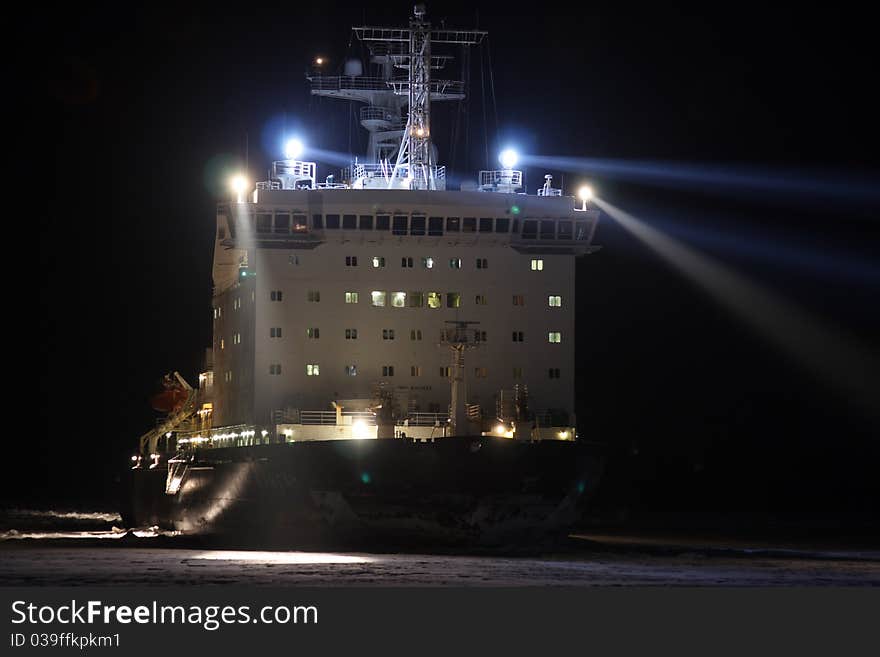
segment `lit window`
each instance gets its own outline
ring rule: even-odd
[[[519,367],[515,367],[514,369],[513,367],[513,378],[518,380],[523,378],[523,368]]]
[[[239,297],[236,297],[233,301],[233,309],[235,310],[239,309],[241,305],[241,301]]]
[[[387,293],[383,291],[371,291],[371,301],[373,306],[378,307],[384,307],[386,304],[386,299]]]
[[[409,307],[414,308],[419,308],[424,306],[424,296],[422,292],[417,291],[415,292],[409,292],[408,295]]]
[[[418,340],[418,341],[422,340],[422,331],[419,329],[412,329],[411,332],[411,340]]]
[[[518,306],[524,306],[524,295],[513,295],[513,305]]]
[[[447,304],[446,304],[448,308],[457,308],[461,306],[461,297],[460,293],[454,292],[447,292]]]
[[[281,290],[271,290],[270,293],[270,300],[279,302],[283,300],[283,294]]]
[[[385,268],[385,257],[378,257],[374,256],[372,259],[372,264],[373,268]]]
[[[241,336],[240,333],[234,333],[233,336],[233,344],[240,344],[241,340]]]
[[[475,298],[475,304],[478,305],[487,305],[487,297],[484,295],[476,295]]]
[[[477,258],[476,261],[476,268],[479,269],[487,269],[488,267],[488,260],[485,258]]]
[[[349,340],[353,340],[358,338],[358,333],[357,329],[351,328],[353,329],[345,329],[345,339]]]
[[[357,256],[346,256],[345,260],[346,264],[346,266],[350,267],[354,267],[358,266],[358,261]]]
[[[306,331],[307,338],[312,339],[319,339],[320,335],[319,332],[319,328],[307,328]]]
[[[561,332],[548,332],[548,342],[553,343],[561,343]]]
[[[489,375],[488,374],[487,368],[483,367],[476,367],[474,373],[475,371],[475,377],[478,378],[485,378]]]
[[[356,376],[357,374],[357,366],[353,364],[351,365],[346,365],[345,368],[345,374],[349,376]]]
[[[272,375],[280,375],[281,373],[281,365],[279,364],[270,364],[269,369],[269,374]]]
[[[440,367],[440,376],[444,378],[449,378],[451,374],[451,368],[449,367]]]
[[[354,304],[358,303],[358,292],[347,291],[345,294],[345,304]]]
[[[383,366],[382,369],[382,376],[388,377],[393,376],[394,376],[394,366],[387,365],[389,366]]]
[[[404,268],[412,268],[414,263],[413,258],[411,257],[402,257],[401,260],[401,266]]]
[[[306,372],[307,376],[319,376],[320,372],[319,365],[317,364],[306,364]]]
[[[452,258],[449,260],[449,264],[450,268],[457,269],[461,269],[462,262],[460,258]]]
[[[394,329],[383,329],[382,334],[383,340],[394,340],[395,338],[395,333]]]
[[[273,338],[278,338],[282,337],[282,328],[280,327],[271,327],[270,330],[270,337]]]
[[[427,292],[427,304],[429,308],[434,309],[440,308],[442,304],[442,297],[441,293],[437,292]]]
[[[420,260],[422,260],[422,266],[425,268],[429,269],[434,267],[434,259],[431,257],[424,257]]]
[[[392,307],[398,308],[402,308],[406,307],[406,292],[392,292],[391,295],[391,303]]]
[[[551,307],[561,307],[562,303],[561,298],[562,297],[557,295],[555,296],[552,295],[548,297],[548,305]]]
[[[225,341],[222,337],[220,340],[220,348],[222,351],[225,347]]]
[[[512,341],[517,342],[524,342],[524,332],[522,331],[513,331],[512,334]]]
[[[320,302],[320,292],[316,290],[309,290],[307,296],[309,302]]]
[[[420,377],[422,372],[420,366],[411,366],[411,376],[414,377]]]
[[[531,259],[531,271],[543,271],[543,259]]]

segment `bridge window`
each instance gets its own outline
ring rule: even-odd
[[[274,232],[277,234],[288,234],[290,231],[290,213],[276,213],[274,219]]]
[[[376,230],[387,231],[390,229],[390,215],[376,215]]]
[[[359,230],[373,230],[373,215],[361,215],[359,218]]]
[[[560,221],[558,224],[558,239],[563,240],[572,240],[572,221]]]
[[[464,217],[462,224],[462,232],[476,232],[476,217]]]
[[[446,232],[460,232],[461,228],[461,222],[460,218],[456,217],[448,217],[446,220]]]
[[[540,220],[540,239],[555,239],[555,221],[551,220]]]
[[[293,232],[300,233],[308,231],[307,218],[305,214],[299,214],[293,213],[293,223],[292,228]]]
[[[493,226],[493,218],[480,218],[479,223],[479,232],[483,233],[486,232],[492,232]]]
[[[495,233],[508,233],[510,228],[510,220],[507,218],[495,218]]]
[[[357,216],[352,214],[343,215],[343,221],[342,225],[343,229],[348,230],[353,230],[357,228]]]
[[[443,236],[443,217],[430,217],[428,221],[428,236]]]
[[[340,215],[336,214],[329,214],[325,216],[326,222],[326,229],[340,229]]]
[[[410,226],[410,234],[414,236],[421,236],[425,235],[426,220],[426,216],[413,215],[411,219]]]
[[[267,234],[272,232],[272,215],[266,213],[256,214],[256,232],[259,234]]]
[[[323,218],[321,214],[312,214],[312,225],[313,229],[323,229]]]
[[[526,220],[523,222],[523,226],[522,237],[525,239],[535,239],[537,235],[537,231],[538,223],[536,220]]]
[[[403,236],[407,234],[407,227],[408,217],[405,215],[395,215],[393,218],[393,223],[392,234],[396,236]]]

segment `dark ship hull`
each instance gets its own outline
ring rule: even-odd
[[[224,542],[294,547],[371,545],[381,543],[487,545],[533,540],[564,533],[578,520],[601,475],[603,460],[595,448],[578,441],[523,442],[493,437],[457,437],[424,442],[403,439],[318,441],[287,444],[198,450],[183,464],[128,470],[123,518],[129,527],[153,526]],[[168,481],[181,475],[179,490],[168,492]]]

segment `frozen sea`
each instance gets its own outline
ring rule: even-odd
[[[132,530],[120,528],[118,516],[108,512],[7,510],[0,534],[0,586],[97,585],[239,584],[262,586],[809,586],[880,586],[880,550],[860,546],[708,537],[678,534],[668,535],[609,532],[587,532],[573,535],[565,542],[547,548],[471,554],[463,553],[265,551],[209,548],[147,528]]]

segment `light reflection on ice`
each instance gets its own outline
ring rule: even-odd
[[[246,551],[226,550],[214,550],[195,555],[192,559],[231,561],[240,561],[254,563],[283,564],[323,564],[346,563],[370,563],[376,560],[369,557],[329,553],[309,552]]]
[[[161,530],[157,527],[139,528],[129,530],[114,527],[110,530],[90,531],[23,531],[11,530],[0,532],[0,541],[22,539],[119,539],[131,534],[139,538],[149,538],[161,536],[176,536],[181,532]]]

